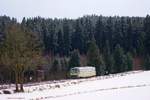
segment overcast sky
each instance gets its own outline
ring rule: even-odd
[[[145,16],[148,14],[150,14],[150,0],[0,0],[0,15],[5,15],[16,18],[21,21],[22,17],[33,17],[37,16],[55,18],[55,17],[60,18],[65,18],[63,17],[71,18],[75,18],[80,17],[84,15],[95,14],[99,15],[101,14],[105,16],[111,16],[115,15],[124,16]]]

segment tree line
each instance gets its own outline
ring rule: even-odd
[[[135,57],[139,57],[143,59],[142,69],[149,70],[150,68],[150,16],[148,15],[145,17],[121,17],[117,16],[109,17],[93,15],[89,16],[90,15],[74,19],[66,19],[68,18],[60,19],[54,18],[56,19],[38,17],[30,18],[23,18],[22,22],[19,23],[15,18],[11,18],[7,16],[0,16],[0,64],[1,66],[0,79],[10,80],[16,82],[16,87],[18,87],[17,84],[22,84],[24,80],[22,80],[25,75],[30,76],[30,72],[34,72],[37,68],[37,66],[44,66],[43,69],[45,69],[45,79],[48,80],[51,78],[55,79],[66,78],[68,74],[69,69],[76,66],[95,66],[97,75],[102,75],[116,73],[133,70],[133,61]],[[4,72],[9,70],[10,74]],[[20,91],[23,91],[22,86]]]
[[[52,19],[49,18],[47,19],[39,17],[31,18],[23,18],[22,22],[21,24],[34,32],[39,33],[45,49],[44,48],[44,53],[46,54],[50,54],[54,56],[58,55],[58,56],[62,57],[65,56],[70,57],[72,50],[73,52],[76,48],[78,50],[80,55],[87,55],[89,42],[94,40],[105,63],[105,65],[110,66],[113,64],[109,64],[111,60],[110,59],[112,55],[113,57],[116,50],[121,48],[122,54],[127,55],[132,57],[126,57],[131,59],[132,58],[138,56],[142,57],[145,59],[149,59],[150,51],[150,20],[150,16],[148,15],[145,17],[118,17],[120,16],[109,17],[93,15],[89,16],[84,16],[80,18],[76,19],[56,19],[58,18]],[[111,59],[115,60],[114,58]],[[148,60],[143,60],[146,61]]]

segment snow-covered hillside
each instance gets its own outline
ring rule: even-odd
[[[0,94],[0,99],[3,100],[8,100],[6,99],[13,100],[60,100],[150,100],[150,71],[139,71],[135,72],[131,72],[118,74],[114,75],[99,77],[84,79],[67,80],[52,82],[45,82],[31,86],[31,83],[30,85],[26,85],[25,89],[25,93],[5,94]]]

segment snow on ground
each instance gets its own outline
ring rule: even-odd
[[[150,100],[150,80],[149,75],[150,77],[150,71],[137,71],[139,72],[135,72],[123,73],[114,75],[99,77],[84,79],[67,80],[52,82],[43,82],[39,84],[33,85],[26,84],[25,87],[26,92],[24,93],[7,94],[0,94],[0,99],[3,100],[50,100],[97,100]]]

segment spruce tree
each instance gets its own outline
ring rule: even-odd
[[[80,65],[80,58],[78,50],[74,50],[71,54],[69,62],[69,69],[67,70],[70,70],[70,68],[75,67],[79,67]]]
[[[59,62],[57,59],[54,59],[52,66],[52,70],[51,68],[52,73],[57,73],[59,70],[59,65],[60,67]]]
[[[113,69],[114,65],[114,59],[112,54],[111,53],[110,46],[109,45],[109,41],[107,39],[106,44],[104,51],[104,55],[106,68],[107,74],[115,72],[114,71]]]
[[[97,21],[96,23],[95,30],[95,36],[96,42],[100,50],[101,48],[101,51],[104,46],[104,38],[105,40],[104,35],[104,25],[102,20],[102,16],[100,16]]]
[[[124,68],[125,64],[124,66],[125,62],[125,60],[124,62],[125,58],[123,48],[121,48],[119,44],[115,47],[114,55],[115,65],[114,71],[115,69],[115,73],[123,72],[124,70]]]
[[[144,69],[146,70],[150,70],[150,56],[148,55],[147,55],[144,60]]]
[[[58,34],[58,38],[57,43],[58,45],[57,49],[58,47],[57,52],[61,55],[59,56],[63,56],[64,52],[64,47],[63,49],[64,43],[63,35],[61,30],[59,30]]]
[[[105,72],[105,65],[103,59],[103,58],[100,54],[98,47],[96,44],[94,38],[93,40],[89,42],[88,47],[87,57],[88,59],[88,64],[89,66],[93,66],[96,67],[96,74],[99,75],[103,75]]]
[[[83,52],[84,54],[86,50],[85,49],[85,45],[86,47],[85,43],[85,39],[83,38],[85,38],[83,32],[82,34],[82,30],[81,23],[79,21],[78,19],[75,24],[75,30],[73,34],[72,35],[72,49],[78,49],[82,55]]]
[[[126,56],[126,61],[127,59],[126,63],[127,61],[127,66],[126,71],[131,71],[133,68],[133,59],[132,55],[128,52]]]
[[[64,55],[69,56],[69,55],[71,48],[71,37],[70,28],[67,20],[64,20],[63,27],[63,37],[64,41],[63,44],[64,48],[63,46],[64,50]]]
[[[144,31],[146,34],[146,38],[145,45],[147,53],[150,54],[150,14],[149,16],[148,14],[144,20]]]

